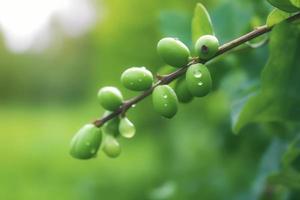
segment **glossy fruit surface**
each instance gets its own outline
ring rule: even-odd
[[[106,122],[103,126],[102,131],[107,135],[113,135],[114,137],[118,137],[120,134],[119,129],[120,119],[118,116]]]
[[[162,39],[158,42],[157,49],[158,53],[164,61],[165,63],[174,67],[182,67],[186,65],[189,61],[190,52],[186,45],[179,40],[175,38],[172,38],[168,37]]]
[[[71,146],[70,153],[74,158],[81,159],[89,159],[95,157],[96,155],[102,140],[102,134],[100,129],[96,127],[92,124],[88,124],[84,126],[83,126],[74,136],[71,141]]]
[[[105,138],[103,146],[103,149],[102,149],[104,153],[108,156],[112,158],[115,158],[119,156],[121,152],[121,147],[119,143],[114,137],[110,135],[106,135]]]
[[[123,72],[121,76],[121,81],[124,86],[128,89],[135,91],[143,91],[148,89],[152,86],[153,80],[153,76],[151,72],[144,67],[131,67]]]
[[[190,92],[193,96],[200,97],[202,97],[206,95],[211,91],[212,87],[212,81],[210,73],[206,66],[202,64],[194,64],[189,67],[186,73],[186,79],[187,87]]]
[[[197,41],[195,45],[195,50],[198,55],[200,59],[204,59],[204,60],[208,59],[212,57],[218,52],[219,44],[218,40],[215,36],[211,35],[203,35],[205,36],[201,36]]]
[[[110,86],[108,86],[100,89],[97,96],[99,101],[103,108],[110,111],[114,111],[119,108],[122,104],[123,100],[123,97],[121,93],[118,88]]]
[[[191,101],[193,98],[193,96],[187,87],[187,85],[185,77],[181,78],[177,81],[175,85],[175,89],[174,89],[177,96],[179,102],[183,103],[187,103]]]
[[[135,134],[136,130],[134,124],[126,117],[125,117],[121,119],[119,125],[119,131],[122,136],[126,138],[132,138]]]
[[[152,97],[153,106],[156,111],[163,116],[167,118],[171,118],[177,113],[178,101],[176,94],[172,88],[170,86],[166,85],[160,85],[156,87],[153,92]]]

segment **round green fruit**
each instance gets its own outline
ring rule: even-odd
[[[122,136],[126,138],[132,138],[135,134],[136,130],[134,125],[127,117],[123,117],[125,118],[122,118],[119,124],[119,131]]]
[[[275,7],[276,7],[281,10],[292,13],[292,12],[296,12],[300,10],[300,8],[296,7],[292,2],[291,0],[268,0],[269,3]]]
[[[118,137],[120,134],[119,129],[120,119],[118,116],[106,122],[103,126],[102,130],[105,134],[109,135],[113,135],[114,137]]]
[[[102,134],[100,129],[96,127],[92,124],[88,124],[84,126],[75,134],[76,135],[72,138],[71,143],[70,153],[74,158],[81,159],[89,159],[95,157],[96,155],[102,140]]]
[[[202,97],[206,95],[211,91],[212,87],[212,81],[211,76],[209,71],[205,65],[198,63],[200,64],[195,64],[190,66],[187,71],[186,74],[186,79],[187,87],[190,92],[193,96],[200,97]]]
[[[110,135],[106,135],[103,146],[103,151],[108,157],[115,158],[119,156],[121,152],[121,147],[119,143],[114,137]]]
[[[193,98],[193,96],[187,87],[186,79],[185,78],[181,78],[176,82],[175,87],[175,89],[174,89],[177,96],[179,102],[183,103],[187,103],[191,101]]]
[[[153,76],[151,72],[144,67],[131,67],[123,72],[121,76],[121,81],[124,86],[128,89],[135,91],[143,91],[148,89],[152,86],[153,80]]]
[[[182,67],[188,64],[189,60],[190,52],[186,45],[177,39],[168,37],[162,39],[158,42],[157,49],[158,53],[164,61],[165,63],[174,67]]]
[[[122,104],[123,102],[123,97],[120,91],[115,87],[108,86],[100,89],[97,96],[100,103],[106,110],[113,111],[117,110]]]
[[[158,113],[167,118],[171,118],[177,113],[178,101],[177,97],[174,91],[170,86],[166,85],[158,85],[154,90],[152,95],[152,99],[154,110],[156,110]]]
[[[203,35],[205,36],[201,36],[196,42],[195,46],[195,50],[198,55],[200,59],[204,59],[206,60],[211,58],[218,52],[219,44],[218,40],[215,36],[211,35]]]

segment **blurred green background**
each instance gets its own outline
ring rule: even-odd
[[[147,66],[154,74],[163,64],[156,52],[156,43],[161,37],[168,36],[178,37],[191,47],[191,37],[190,24],[196,0],[154,0],[150,1],[130,0],[89,0],[66,1],[70,7],[76,9],[62,10],[57,14],[55,10],[44,24],[40,28],[33,25],[37,31],[31,39],[24,37],[19,40],[11,37],[8,26],[23,18],[37,21],[42,13],[34,0],[23,0],[24,12],[19,13],[16,5],[8,6],[10,15],[0,15],[1,26],[0,55],[0,199],[62,199],[83,200],[105,199],[109,200],[130,199],[147,199],[151,200],[170,199],[256,199],[263,188],[260,181],[264,174],[264,154],[272,148],[278,149],[265,127],[250,126],[237,136],[231,132],[231,102],[233,97],[239,96],[243,88],[255,87],[258,83],[259,73],[267,59],[268,53],[267,46],[254,50],[247,49],[223,56],[209,64],[214,82],[214,90],[207,98],[195,99],[192,103],[180,106],[179,113],[171,120],[163,119],[151,109],[151,102],[149,97],[128,112],[129,118],[136,124],[137,134],[132,140],[121,139],[122,153],[118,159],[109,159],[100,151],[96,159],[84,161],[74,159],[68,154],[70,138],[82,125],[99,117],[103,112],[96,99],[96,93],[100,87],[108,85],[119,86],[127,99],[138,94],[126,91],[120,84],[119,78],[123,70],[131,66]],[[210,12],[217,36],[224,43],[250,30],[255,26],[263,24],[270,7],[262,0],[205,0],[201,1]],[[26,30],[26,26],[20,21],[15,26],[18,33]],[[59,6],[65,1],[53,1]],[[34,13],[28,18],[21,14]]]

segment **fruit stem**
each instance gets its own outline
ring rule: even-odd
[[[255,38],[267,33],[271,31],[275,25],[271,26],[264,25],[264,26],[257,27],[252,31],[242,36],[222,45],[219,49],[215,56],[214,56],[208,60],[201,60],[197,57],[193,57],[190,62],[186,65],[180,68],[174,72],[164,76],[160,79],[149,89],[137,96],[124,102],[120,107],[120,108],[108,115],[100,119],[95,120],[93,123],[95,126],[99,127],[108,121],[121,114],[124,116],[128,109],[129,109],[134,105],[148,96],[153,92],[154,88],[160,85],[168,84],[182,75],[186,72],[187,68],[193,64],[200,63],[204,64],[208,61],[225,53],[228,52],[236,47],[245,43]],[[292,22],[296,20],[300,19],[300,13],[297,13],[284,20],[286,22]]]

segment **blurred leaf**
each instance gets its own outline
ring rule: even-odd
[[[292,24],[282,23],[274,28],[271,35],[270,44],[270,56],[267,64],[262,72],[261,80],[262,84],[261,91],[257,95],[250,97],[248,101],[242,109],[233,125],[233,131],[236,133],[246,125],[252,122],[269,122],[276,121],[280,122],[287,121],[294,121],[300,119],[300,86],[299,82],[300,70],[299,66],[300,62],[297,56],[300,50],[300,46],[298,45],[300,42],[300,31],[299,27]]]
[[[299,0],[268,0],[269,3],[275,7],[276,7],[284,11],[289,12],[295,12],[299,9],[295,6],[298,4],[299,6]]]
[[[290,168],[288,169],[286,169],[272,175],[268,178],[269,183],[274,184],[279,184],[284,185],[290,188],[296,189],[300,189],[300,174],[294,170]]]
[[[204,6],[200,3],[199,2],[196,6],[194,13],[194,15],[192,21],[192,40],[194,44],[200,36],[207,35],[214,35],[213,27],[212,24],[211,19],[208,12]]]
[[[270,27],[282,21],[290,16],[290,13],[285,12],[280,10],[276,8],[268,15],[268,16],[266,24]]]
[[[291,3],[295,6],[299,8],[300,8],[300,0],[290,0]]]
[[[216,8],[212,10],[211,15],[211,17],[214,23],[214,29],[215,33],[219,40],[221,44],[229,41],[237,37],[238,37],[245,32],[245,30],[249,25],[249,20],[250,22],[253,15],[254,15],[253,10],[250,3],[245,1],[223,1],[223,3],[219,4]],[[259,2],[254,2],[257,3]]]
[[[190,32],[190,16],[184,13],[183,13],[176,11],[162,11],[160,15],[160,29],[164,37],[174,37],[178,38],[189,47],[191,45]]]
[[[298,170],[300,166],[297,165],[300,163],[298,163],[300,156],[300,137],[297,137],[289,146],[286,152],[283,157],[282,161],[283,167],[288,168],[288,167],[292,167]]]
[[[253,182],[252,187],[247,196],[251,198],[248,199],[259,199],[258,197],[263,193],[268,180],[270,173],[278,171],[280,167],[280,163],[281,157],[284,152],[286,148],[286,141],[283,140],[275,137],[276,138],[273,138],[270,144],[264,153],[261,159],[258,173]]]

